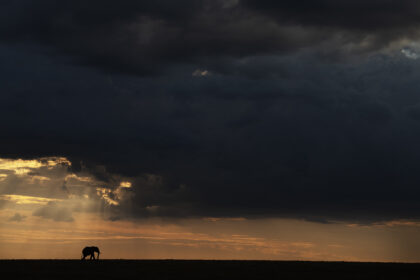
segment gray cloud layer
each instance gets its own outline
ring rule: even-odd
[[[58,3],[48,0],[41,3],[28,0],[2,1],[0,16],[0,32],[3,42],[35,42],[50,46],[59,52],[70,55],[76,63],[91,65],[110,72],[146,75],[161,73],[178,64],[204,64],[215,71],[224,71],[230,60],[258,55],[285,54],[307,48],[316,48],[320,54],[330,57],[345,56],[350,54],[367,53],[385,48],[402,39],[418,37],[419,13],[419,4],[412,0],[400,1],[332,1],[328,0],[314,1],[258,1],[250,0],[234,1],[194,0],[170,1],[166,0],[156,1],[66,1]]]
[[[416,38],[417,8],[415,1],[362,1],[230,1],[186,1],[171,1],[97,1],[45,2],[41,5],[31,1],[3,1],[0,32],[4,44],[0,47],[1,75],[0,116],[3,120],[0,155],[13,157],[66,156],[72,160],[76,173],[80,160],[101,180],[110,180],[119,175],[132,177],[135,196],[128,202],[119,206],[118,215],[135,217],[156,216],[197,216],[300,217],[316,220],[346,219],[367,221],[400,218],[420,218],[417,186],[420,182],[417,170],[420,105],[417,61],[392,51],[385,55],[378,52],[404,38]],[[353,63],[328,58],[368,52],[370,56]],[[198,68],[211,70],[212,75],[200,77],[190,75]],[[55,219],[47,208],[40,215]]]
[[[49,202],[48,205],[39,208],[33,212],[33,216],[43,217],[43,218],[47,219],[51,219],[55,221],[68,222],[72,222],[74,221],[71,210],[67,208],[58,206],[55,202]]]
[[[23,221],[26,217],[27,216],[22,215],[19,213],[15,213],[15,215],[9,218],[9,221],[19,222]]]

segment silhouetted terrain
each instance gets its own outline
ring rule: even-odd
[[[384,263],[360,263],[338,262],[304,262],[274,261],[199,261],[177,260],[107,260],[93,261],[67,260],[1,260],[0,267],[3,276],[8,275],[8,279],[102,279],[140,279],[144,280],[153,279],[163,280],[168,279],[230,279],[341,279],[402,279],[417,278],[420,271],[420,264]]]

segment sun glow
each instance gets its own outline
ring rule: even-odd
[[[11,171],[18,175],[25,175],[31,172],[32,170],[41,168],[43,167],[52,168],[58,165],[62,165],[71,166],[71,162],[67,159],[63,157],[52,157],[50,158],[44,158],[27,160],[21,159],[0,159],[0,170],[7,171]]]
[[[125,181],[124,183],[124,181],[120,183],[120,187],[125,188],[131,188],[132,185],[131,182]]]
[[[55,199],[42,197],[38,197],[21,195],[0,195],[0,200],[4,200],[13,202],[17,204],[33,204],[46,205],[50,202],[52,202],[63,201],[60,199]]]

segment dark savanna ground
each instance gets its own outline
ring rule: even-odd
[[[282,261],[200,261],[178,260],[108,260],[92,261],[66,260],[1,260],[0,267],[2,275],[9,279],[122,279],[180,279],[184,280],[189,279],[400,279],[417,278],[420,274],[420,264],[386,263],[362,263],[340,262],[304,262]]]

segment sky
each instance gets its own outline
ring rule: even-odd
[[[0,259],[21,258],[80,258],[83,246],[100,246],[102,258],[153,259],[260,259],[277,260],[420,261],[420,174],[419,170],[420,148],[420,2],[412,0],[293,0],[181,0],[61,1],[5,0],[0,3],[0,223]]]

